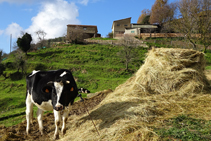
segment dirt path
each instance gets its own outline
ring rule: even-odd
[[[23,122],[17,125],[6,128],[7,127],[1,127],[0,125],[0,141],[4,140],[17,141],[21,141],[26,140],[33,141],[37,140],[42,141],[49,141],[53,139],[53,136],[55,128],[54,121],[54,117],[52,113],[47,113],[49,114],[44,115],[43,122],[44,130],[44,134],[42,137],[40,134],[38,124],[36,119],[34,117],[33,121],[33,125],[31,125],[31,133],[28,137],[26,134],[26,121]],[[112,92],[112,90],[108,90],[100,92],[94,96],[90,98],[85,99],[85,103],[89,111],[90,110],[92,109],[97,105],[106,97],[108,93]],[[70,115],[75,115],[73,114],[80,115],[86,113],[86,111],[84,108],[84,103],[82,102],[75,102],[72,107],[72,109],[69,114]]]

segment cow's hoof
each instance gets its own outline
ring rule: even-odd
[[[41,129],[40,134],[43,135],[43,131]]]
[[[59,134],[55,135],[54,136],[54,140],[60,139],[59,138]]]
[[[29,135],[31,131],[30,128],[27,132],[26,130],[26,134]]]
[[[66,134],[66,130],[63,130],[62,133],[64,136]]]

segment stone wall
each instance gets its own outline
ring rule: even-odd
[[[95,44],[93,43],[98,44],[104,44],[117,45],[121,45],[121,40],[98,40],[84,39],[86,43],[90,43]],[[138,39],[134,39],[138,42],[136,43],[140,45],[138,46],[141,46],[147,48],[149,47],[142,41]]]

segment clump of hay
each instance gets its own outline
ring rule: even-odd
[[[148,93],[153,93],[160,94],[178,91],[178,92],[183,93],[187,93],[200,92],[204,90],[208,90],[209,84],[203,72],[205,67],[205,61],[203,53],[194,50],[180,49],[166,49],[160,48],[162,49],[152,49],[149,53],[144,65],[138,71],[136,74],[135,83],[133,87],[134,90],[142,90]]]
[[[182,49],[175,49],[159,48],[156,49],[152,48],[147,55],[145,62],[132,78],[129,79],[123,84],[117,87],[114,92],[109,94],[90,114],[96,124],[98,129],[101,132],[99,137],[88,115],[85,115],[81,117],[76,117],[72,118],[71,125],[68,135],[64,140],[139,140],[158,140],[159,136],[154,132],[152,127],[160,125],[164,119],[167,119],[175,116],[179,114],[193,114],[197,116],[210,117],[209,102],[211,99],[210,93],[210,85],[204,74],[205,62],[203,53],[194,50]]]
[[[187,93],[200,92],[204,90],[209,90],[209,83],[204,74],[205,65],[205,61],[203,53],[194,50],[180,49],[171,49],[165,48],[155,49],[153,48],[148,54],[148,56],[145,61],[145,63],[138,71],[133,78],[134,79],[129,81],[131,87],[133,91],[143,91],[149,94],[160,94],[172,92]],[[132,83],[130,81],[134,81]]]

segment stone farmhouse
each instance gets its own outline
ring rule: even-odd
[[[113,38],[119,38],[125,35],[126,34],[130,36],[137,36],[141,33],[158,33],[160,32],[160,28],[159,25],[149,24],[150,25],[140,24],[135,24],[131,23],[131,17],[127,18],[114,21],[113,22],[112,26]]]
[[[74,36],[80,36],[80,38],[85,39],[95,37],[101,37],[101,33],[100,35],[98,32],[97,26],[93,25],[76,25],[68,24],[67,27],[67,39],[69,39]]]

